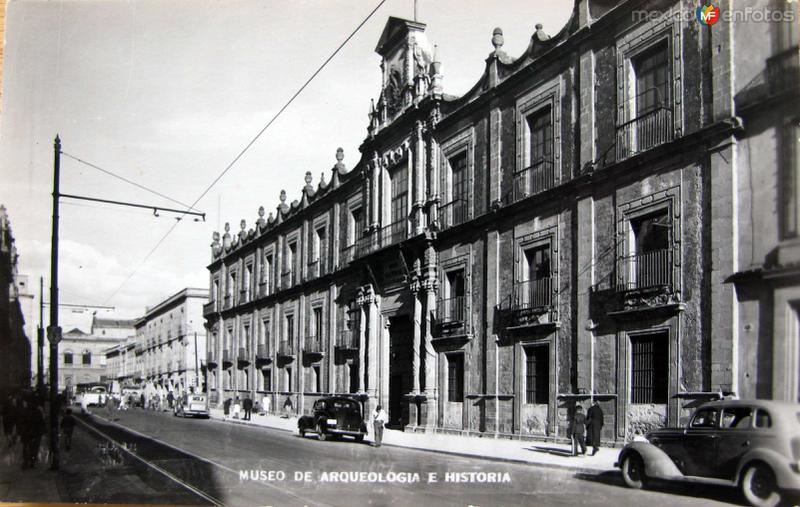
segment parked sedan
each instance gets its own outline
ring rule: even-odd
[[[649,478],[708,482],[740,487],[743,494],[750,504],[756,506],[775,506],[787,497],[800,494],[800,405],[794,403],[759,400],[723,400],[703,404],[693,414],[686,428],[654,430],[646,435],[646,440],[632,442],[622,449],[617,464],[621,469],[625,483],[632,488],[643,488]]]
[[[363,419],[360,405],[357,401],[343,397],[326,397],[316,401],[313,408],[313,415],[303,415],[298,421],[298,428],[299,434],[304,437],[306,433],[316,433],[322,441],[332,436],[348,435],[354,437],[356,441],[362,442],[367,432],[367,426]]]
[[[208,418],[210,417],[206,395],[202,393],[186,393],[176,400],[174,408],[174,415],[182,417],[193,416]]]

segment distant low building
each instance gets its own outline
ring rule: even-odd
[[[76,328],[64,333],[62,340],[59,345],[59,390],[66,388],[71,390],[78,384],[99,382],[110,383],[112,379],[109,374],[106,351],[121,344],[135,336],[134,320],[110,319],[93,318],[91,333],[86,333]]]

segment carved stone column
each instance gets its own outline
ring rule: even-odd
[[[379,326],[379,296],[375,295],[370,287],[365,297],[366,308],[368,317],[366,371],[367,369],[366,384],[366,391],[370,397],[375,398],[378,393],[377,376],[379,344],[382,331]]]
[[[421,348],[422,307],[420,296],[420,283],[416,280],[409,286],[414,299],[413,325],[412,336],[412,393],[417,394],[420,392],[420,370]]]
[[[417,121],[415,127],[415,140],[412,151],[413,171],[412,185],[413,197],[412,207],[414,227],[415,227],[414,234],[420,234],[424,226],[423,219],[423,211],[425,191],[425,175],[424,171],[425,151],[425,146],[423,136],[423,131],[424,125],[422,121]]]
[[[366,339],[366,333],[367,317],[364,305],[366,304],[364,291],[359,287],[356,301],[358,309],[358,328],[359,344],[357,370],[358,374],[357,379],[356,392],[364,392],[364,377],[366,373],[366,348],[367,344]]]
[[[370,226],[373,231],[380,225],[380,183],[381,163],[377,153],[374,153],[372,161],[372,173],[370,183],[370,218],[371,222]]]
[[[427,278],[422,283],[422,287],[425,301],[424,310],[424,328],[425,332],[424,341],[424,368],[425,390],[425,410],[423,424],[429,428],[435,428],[437,423],[438,395],[437,375],[438,361],[438,356],[433,346],[432,325],[433,322],[432,315],[435,309],[437,282],[435,279]]]

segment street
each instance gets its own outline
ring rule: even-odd
[[[230,505],[511,505],[668,505],[672,507],[723,504],[718,501],[741,503],[733,489],[704,486],[659,485],[652,491],[636,491],[625,488],[616,470],[598,474],[576,474],[571,471],[466,458],[388,446],[377,448],[347,440],[320,442],[314,437],[302,438],[284,431],[247,427],[218,421],[174,418],[171,413],[133,410],[115,413],[116,422],[138,433],[129,432],[95,417],[87,418],[94,426],[120,443],[135,444],[139,456],[206,495],[210,503]],[[136,497],[124,501],[137,502]]]

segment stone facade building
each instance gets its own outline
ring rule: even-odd
[[[564,437],[574,405],[598,398],[606,416],[603,439],[618,442],[656,426],[679,423],[694,402],[727,393],[750,397],[798,400],[799,378],[797,247],[798,194],[798,38],[792,22],[766,24],[726,18],[709,27],[695,17],[694,5],[678,1],[628,2],[577,0],[567,26],[551,36],[538,24],[525,53],[515,58],[505,54],[502,29],[494,29],[484,74],[462,98],[443,94],[443,69],[421,23],[390,17],[377,46],[383,77],[357,165],[348,171],[340,150],[330,176],[314,186],[309,172],[300,199],[289,204],[283,191],[275,214],[260,209],[255,226],[213,236],[209,302],[204,308],[208,337],[209,388],[216,403],[233,396],[268,399],[272,410],[308,411],[319,395],[345,392],[362,400],[368,410],[380,402],[389,410],[390,424],[412,430],[543,438]],[[737,5],[724,1],[720,9],[734,12]],[[775,8],[765,0],[756,8]]]
[[[31,345],[26,334],[26,324],[23,311],[27,291],[24,285],[20,288],[17,270],[18,255],[8,215],[4,206],[0,205],[0,397],[12,391],[31,386]]]
[[[133,320],[102,318],[93,317],[90,332],[86,333],[76,328],[62,334],[62,340],[59,344],[59,366],[58,371],[59,383],[58,390],[66,389],[74,394],[77,384],[102,383],[110,384],[113,379],[108,369],[106,353],[108,349],[124,342],[135,334]]]
[[[146,310],[145,315],[136,321],[135,367],[132,374],[134,381],[148,390],[179,393],[191,386],[203,387],[203,372],[205,364],[206,336],[202,318],[202,305],[208,300],[209,294],[207,289],[195,288],[185,288],[153,307]]]

